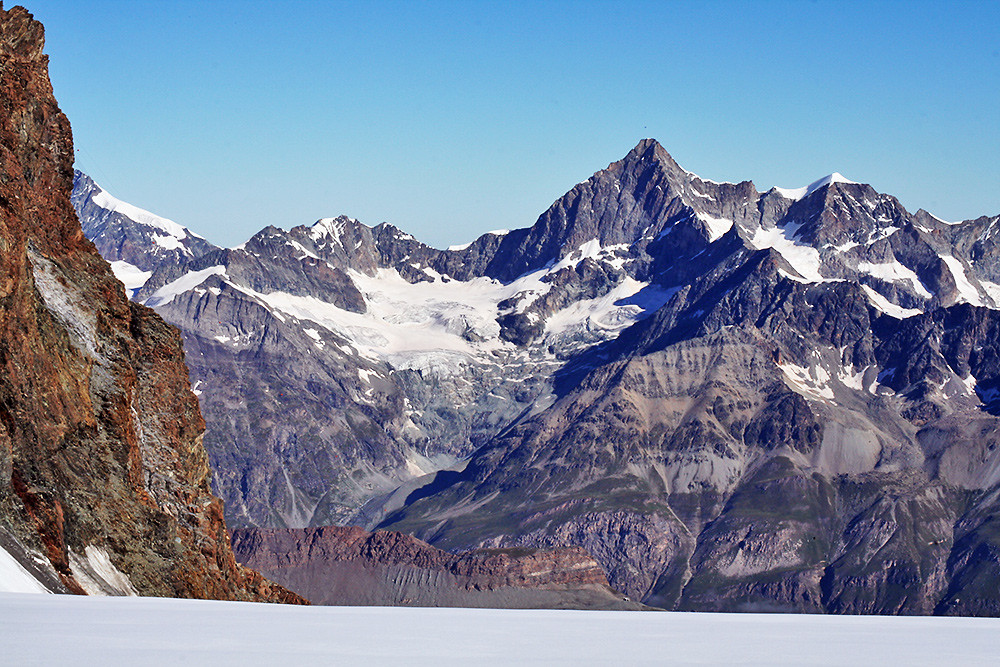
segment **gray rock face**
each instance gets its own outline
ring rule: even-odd
[[[991,529],[1000,474],[995,447],[1000,379],[996,347],[1000,285],[993,217],[949,224],[924,212],[908,213],[895,198],[834,174],[800,190],[757,191],[752,183],[717,184],[685,171],[653,140],[645,140],[625,157],[572,189],[527,229],[485,235],[467,246],[436,251],[387,224],[371,228],[344,217],[286,231],[266,228],[239,249],[210,251],[184,263],[159,265],[136,296],[184,330],[192,378],[209,425],[206,441],[231,523],[291,527],[355,521],[408,532],[441,548],[583,546],[600,562],[613,586],[637,600],[668,608],[896,613],[994,613],[996,596],[969,594],[996,575],[998,538]]]

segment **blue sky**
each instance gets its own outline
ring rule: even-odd
[[[835,170],[899,197],[908,210],[924,207],[945,220],[1000,214],[1000,3],[846,2],[242,2],[23,0],[46,26],[50,73],[57,98],[73,124],[78,166],[122,199],[185,224],[218,244],[235,245],[269,223],[286,228],[345,213],[373,225],[386,220],[437,247],[466,242],[488,230],[529,226],[560,194],[627,153],[642,137],[653,136],[687,169],[717,181],[753,180],[757,188],[798,187]]]

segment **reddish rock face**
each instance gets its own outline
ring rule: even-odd
[[[306,529],[244,529],[233,531],[233,544],[239,558],[263,570],[275,570],[292,567],[305,567],[339,561],[358,561],[372,567],[398,565],[447,572],[462,578],[463,584],[468,588],[493,589],[507,586],[522,587],[542,587],[567,584],[608,586],[607,580],[598,563],[581,547],[570,547],[547,550],[531,549],[492,549],[476,550],[455,554],[438,549],[414,537],[394,531],[378,531],[370,533],[358,527],[323,527]]]
[[[30,548],[45,554],[69,590],[83,592],[71,561],[90,547],[103,549],[140,593],[151,595],[294,601],[299,599],[234,562],[223,521],[221,502],[210,493],[210,470],[201,441],[204,425],[195,396],[190,392],[179,335],[150,310],[127,301],[123,288],[83,233],[71,203],[73,146],[69,122],[57,106],[47,74],[43,27],[20,6],[4,11],[0,3],[0,368],[0,522]]]
[[[611,589],[599,564],[582,548],[477,550],[456,554],[439,550],[420,540],[395,531],[368,532],[358,527],[326,527],[305,529],[242,529],[233,532],[233,546],[239,560],[319,603],[361,605],[367,604],[433,606],[548,607],[622,609],[641,608]]]

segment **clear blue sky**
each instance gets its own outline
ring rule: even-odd
[[[801,186],[834,170],[898,196],[910,211],[922,207],[947,220],[1000,212],[1000,3],[892,2],[330,2],[23,0],[46,26],[54,93],[73,124],[78,166],[122,199],[178,221],[220,244],[234,246],[268,223],[287,228],[343,213],[373,225],[385,220],[438,247],[465,242],[490,229],[529,226],[557,197],[649,136],[658,139],[683,167],[716,181],[753,180],[759,189]]]

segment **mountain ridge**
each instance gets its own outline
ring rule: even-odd
[[[614,586],[636,600],[668,608],[728,610],[756,608],[864,613],[985,613],[999,603],[983,591],[974,608],[961,581],[982,581],[998,568],[987,526],[995,511],[998,373],[992,344],[1000,287],[993,232],[1000,216],[947,224],[922,211],[911,214],[892,196],[832,174],[803,188],[757,191],[752,182],[717,184],[683,170],[656,141],[649,139],[560,198],[530,228],[488,235],[452,250],[431,249],[389,224],[369,227],[343,216],[286,231],[270,227],[230,253],[158,268],[136,298],[174,294],[157,308],[184,331],[194,381],[209,419],[210,447],[235,524],[301,527],[353,522],[407,532],[444,549],[582,546],[597,558]],[[323,264],[345,277],[317,298]],[[928,524],[919,536],[897,516]],[[255,420],[242,417],[239,398],[246,395]]]

